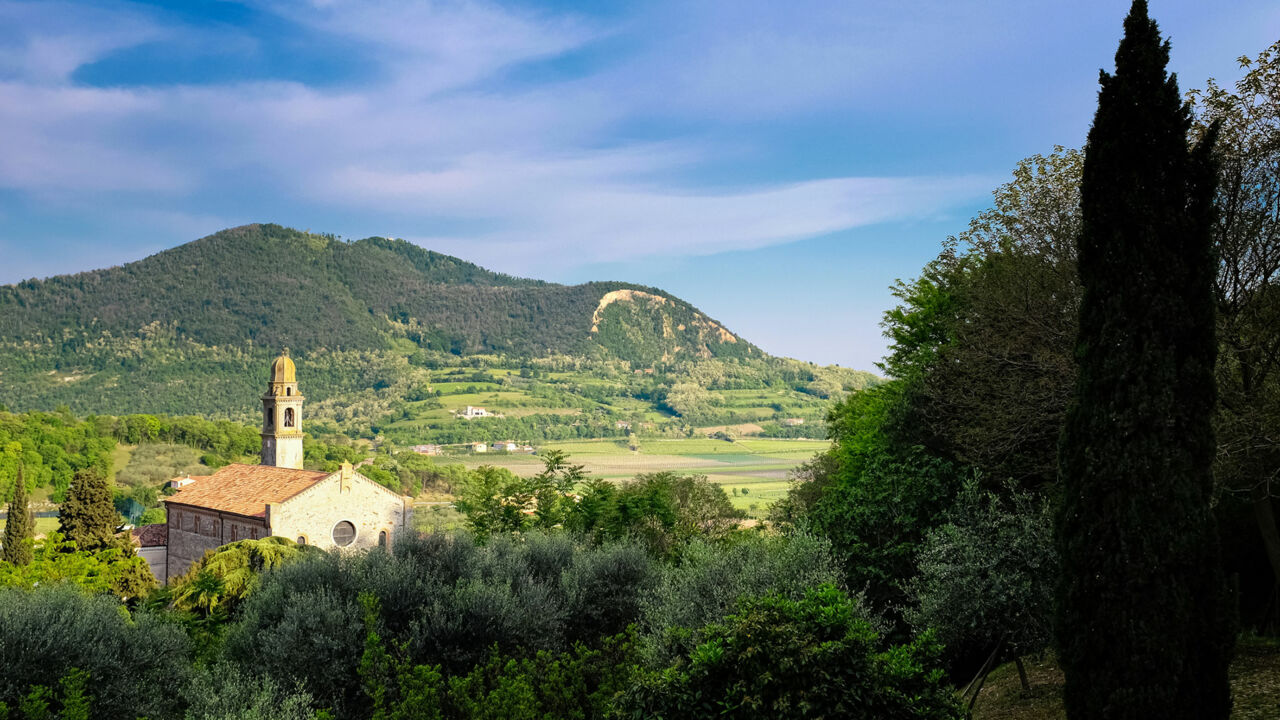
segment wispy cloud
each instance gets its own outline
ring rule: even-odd
[[[31,215],[77,212],[92,229],[95,203],[110,203],[112,222],[138,221],[152,234],[188,232],[203,220],[319,217],[352,234],[389,232],[473,254],[561,264],[600,262],[650,255],[696,255],[777,244],[871,224],[936,215],[984,197],[994,178],[944,174],[922,162],[899,172],[857,172],[861,157],[847,146],[841,160],[807,172],[783,161],[738,180],[733,170],[787,137],[787,123],[917,110],[937,126],[982,122],[976,105],[1003,92],[996,84],[954,82],[958,67],[978,68],[989,54],[1035,43],[1008,28],[1035,22],[1030,9],[1011,0],[975,9],[937,1],[921,4],[746,0],[648,3],[609,15],[475,0],[249,0],[250,16],[270,19],[273,40],[309,48],[334,48],[370,70],[338,83],[312,82],[297,74],[154,83],[127,77],[91,85],[75,81],[77,69],[141,47],[217,48],[212,64],[238,53],[253,56],[265,41],[248,28],[125,3],[0,2],[0,125],[0,187],[22,199]],[[871,154],[902,140],[889,125],[858,147]],[[824,159],[819,145],[804,160]]]

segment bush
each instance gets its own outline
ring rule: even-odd
[[[908,645],[878,650],[879,635],[860,615],[855,602],[832,585],[823,585],[794,600],[776,594],[741,602],[736,613],[697,632],[698,646],[666,669],[649,673],[623,698],[622,711],[636,717],[687,718],[842,718],[936,720],[958,720],[964,716],[936,664],[937,646],[926,636]]]
[[[0,588],[0,701],[15,708],[33,685],[55,686],[75,668],[88,673],[88,692],[92,697],[91,717],[113,720],[120,718],[173,716],[180,701],[171,689],[182,683],[188,671],[189,644],[181,628],[142,612],[131,618],[115,598],[103,595],[89,596],[66,587],[30,591]]]
[[[183,689],[183,698],[187,705],[185,720],[313,720],[317,717],[312,708],[312,697],[300,687],[283,685],[266,675],[249,674],[229,664],[198,668]]]
[[[647,553],[633,545],[588,546],[576,542],[569,534],[531,532],[518,537],[496,536],[480,547],[466,534],[402,538],[391,553],[331,554],[313,561],[281,567],[264,575],[254,593],[242,602],[242,621],[228,631],[226,657],[244,667],[263,670],[282,683],[300,681],[320,705],[348,715],[369,703],[358,682],[358,664],[365,640],[359,597],[364,592],[378,601],[378,631],[391,646],[403,646],[407,663],[439,667],[447,675],[465,674],[496,651],[508,657],[530,657],[542,650],[561,653],[578,641],[593,649],[604,637],[638,620],[639,600],[656,582],[657,574]]]
[[[799,534],[791,537],[748,535],[727,544],[715,544],[696,540],[683,552],[678,564],[666,570],[659,585],[643,601],[641,626],[645,634],[644,652],[653,662],[668,663],[677,655],[693,649],[693,632],[709,623],[720,621],[732,612],[741,598],[772,593],[794,599],[802,597],[807,590],[821,584],[837,582],[840,574],[825,540],[809,535]]]
[[[951,522],[930,532],[919,557],[920,575],[908,585],[919,607],[906,613],[916,630],[933,629],[952,656],[968,651],[985,655],[1003,643],[1014,657],[1043,650],[1050,643],[1054,584],[1058,566],[1048,502],[1018,491],[1012,483],[1004,488],[1003,497],[981,489],[975,479],[965,486],[949,516]]]

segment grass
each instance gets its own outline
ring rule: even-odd
[[[1062,704],[1062,674],[1051,654],[1039,659],[1029,658],[1024,659],[1031,686],[1029,693],[1022,690],[1014,663],[999,666],[990,674],[974,708],[973,720],[1066,720]],[[1230,673],[1234,704],[1231,716],[1234,720],[1272,720],[1280,716],[1280,640],[1272,638],[1246,638],[1241,639]]]
[[[432,532],[448,532],[463,529],[465,525],[465,517],[451,505],[421,505],[414,508],[413,519],[413,526],[416,531],[425,533]]]
[[[35,520],[35,526],[34,530],[36,536],[46,535],[57,530],[59,526],[59,519],[56,517],[37,517]]]
[[[126,467],[129,463],[136,446],[121,443],[116,445],[111,454],[111,466],[113,470],[113,480],[119,475],[120,471]]]
[[[38,537],[57,530],[59,525],[59,519],[56,517],[37,517],[35,520],[34,534]],[[2,532],[4,527],[7,523],[7,519],[0,522],[0,532]]]
[[[625,480],[640,474],[666,471],[707,475],[709,479],[723,486],[736,507],[755,517],[764,517],[770,504],[786,494],[790,470],[830,446],[828,441],[761,439],[733,442],[703,438],[639,440],[639,452],[630,451],[625,440],[600,440],[553,442],[542,446],[542,450],[559,449],[569,454],[571,462],[584,465],[588,475],[613,480]],[[538,456],[519,454],[488,454],[454,456],[447,461],[461,461],[467,468],[489,465],[506,468],[519,475],[528,476],[541,471],[542,463]]]
[[[183,445],[163,444],[145,444],[132,449],[127,463],[116,472],[116,484],[123,486],[147,486],[158,487],[163,483],[173,478],[189,473],[196,476],[207,475],[212,471],[201,463],[199,451]]]

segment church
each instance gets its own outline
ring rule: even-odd
[[[140,528],[133,533],[140,546],[138,553],[148,561],[155,576],[163,583],[182,575],[209,550],[240,540],[278,536],[324,549],[387,546],[398,531],[411,525],[412,500],[366,478],[346,462],[335,472],[303,470],[302,396],[299,391],[295,365],[286,352],[272,363],[267,390],[263,397],[261,465],[230,464],[207,476],[174,479],[178,492],[164,499],[167,523]]]

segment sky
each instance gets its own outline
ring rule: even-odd
[[[395,236],[508,273],[566,283],[616,279],[656,286],[680,296],[770,353],[873,371],[886,346],[879,323],[895,279],[913,277],[978,212],[1023,156],[1082,145],[1094,110],[1099,69],[1111,69],[1127,1],[678,0],[612,1],[250,0],[246,2],[0,2],[0,283],[122,264],[236,225],[264,221],[351,238]],[[1237,57],[1256,54],[1280,38],[1280,5],[1271,0],[1150,0],[1151,13],[1172,43],[1172,65],[1184,90],[1238,78]]]

